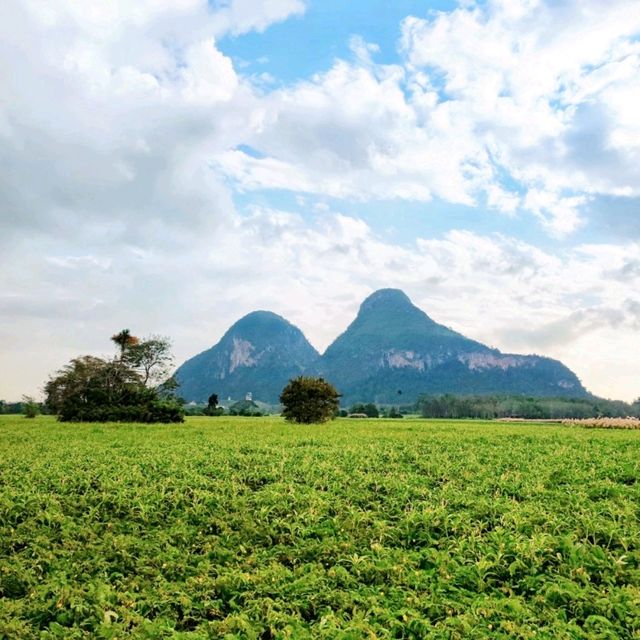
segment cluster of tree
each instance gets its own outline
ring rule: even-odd
[[[243,400],[232,404],[229,408],[229,415],[234,416],[242,416],[259,417],[264,415],[257,403],[251,400]]]
[[[110,338],[119,348],[119,353],[110,360],[91,356],[82,356],[74,359],[49,379],[45,387],[46,404],[60,421],[89,421],[182,422],[184,414],[181,401],[174,394],[177,384],[169,375],[173,360],[168,339],[160,336],[154,336],[141,340],[134,336],[126,329]]]
[[[219,405],[218,396],[216,393],[212,393],[208,400],[207,405],[197,405],[185,407],[185,414],[192,416],[221,416],[226,414],[233,416],[246,416],[257,417],[266,415],[268,412],[263,411],[256,402],[249,400],[244,400],[236,402],[230,405],[226,412],[224,407]]]
[[[342,409],[339,412],[340,417],[347,417],[351,415],[364,416],[372,418],[376,418],[380,417],[385,418],[403,418],[403,409],[394,406],[388,407],[379,407],[372,403],[359,403],[351,406],[350,410]],[[405,408],[404,413],[411,412],[411,408]]]
[[[18,415],[23,414],[28,417],[35,417],[40,414],[47,412],[47,407],[41,403],[37,402],[33,397],[24,395],[20,402],[7,402],[3,400],[0,400],[0,415]]]
[[[382,417],[390,418],[395,419],[402,419],[404,416],[401,409],[393,406],[386,409],[382,409],[380,415]]]
[[[355,403],[349,410],[337,408],[340,395],[332,385],[320,378],[315,378],[302,376],[289,382],[282,393],[281,400],[283,407],[282,415],[290,421],[303,423],[322,422],[338,417],[347,417],[351,415],[368,417],[403,418],[403,414],[411,411],[413,407],[378,407],[373,403]],[[201,405],[187,406],[185,410],[186,415],[201,416],[216,416],[225,415],[225,409],[218,405],[218,394],[212,393],[206,406]],[[256,417],[267,415],[256,402],[251,400],[241,400],[230,405],[226,413],[231,416],[244,416]]]
[[[376,405],[372,403],[358,403],[360,404],[355,404],[349,409],[349,414],[356,414],[365,415],[371,418],[377,418],[380,416],[380,412]]]
[[[203,410],[203,415],[212,416],[219,416],[224,414],[224,408],[218,405],[219,400],[217,393],[213,393],[209,396],[207,406]]]
[[[443,395],[421,395],[416,404],[416,409],[423,417],[434,418],[481,418],[485,419],[502,418],[549,419],[640,416],[640,398],[631,404],[620,401],[607,400],[593,397],[587,398],[554,398],[511,396],[458,396],[447,394]]]

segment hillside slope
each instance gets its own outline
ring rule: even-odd
[[[176,378],[180,385],[179,394],[187,401],[205,402],[211,393],[217,393],[221,401],[230,398],[237,400],[244,398],[246,393],[252,393],[254,399],[270,403],[277,403],[282,389],[290,378],[299,375],[315,363],[319,356],[318,352],[311,346],[300,330],[280,316],[267,311],[257,311],[247,315],[234,324],[216,345],[186,361],[176,372]]]
[[[363,302],[357,316],[345,332],[332,343],[317,364],[316,372],[332,382],[342,391],[345,403],[363,400],[385,403],[412,403],[420,393],[488,394],[524,394],[536,396],[584,396],[586,392],[576,375],[561,363],[545,357],[505,354],[468,338],[434,321],[425,313],[416,307],[401,290],[383,289],[374,293]]]

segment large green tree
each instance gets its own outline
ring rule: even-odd
[[[134,396],[139,395],[138,390],[141,385],[141,380],[137,374],[117,360],[110,361],[88,355],[73,359],[48,380],[45,386],[46,405],[62,419],[83,419],[83,415],[95,412],[96,408],[111,407],[120,407],[130,404]]]
[[[340,395],[333,385],[321,378],[301,376],[291,380],[282,391],[280,398],[283,408],[282,415],[289,421],[308,424],[325,422],[334,418],[339,408],[339,401]]]

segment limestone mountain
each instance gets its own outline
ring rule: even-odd
[[[401,290],[383,289],[374,293],[363,302],[355,319],[342,335],[337,338],[321,357],[298,329],[276,314],[260,311],[247,315],[231,327],[217,345],[185,362],[176,373],[180,386],[179,393],[188,401],[205,402],[211,393],[217,393],[221,399],[243,399],[248,391],[259,401],[277,403],[281,391],[289,379],[302,373],[323,376],[343,394],[342,405],[347,406],[357,402],[374,402],[384,404],[406,404],[414,402],[421,393],[487,394],[559,397],[582,397],[588,395],[576,375],[560,362],[543,356],[506,354],[470,339],[436,322],[414,305]]]
[[[319,356],[318,352],[311,346],[300,330],[280,316],[267,311],[257,311],[247,315],[234,324],[216,345],[186,361],[176,372],[176,378],[180,386],[178,392],[186,401],[205,402],[211,393],[217,393],[222,402],[230,397],[234,400],[244,399],[246,393],[251,393],[254,399],[270,403],[277,403],[280,393],[290,378],[299,375],[315,363]]]
[[[333,342],[314,368],[343,393],[343,405],[358,401],[371,401],[379,403],[411,403],[422,393],[485,394],[523,394],[535,396],[585,396],[586,392],[576,375],[560,362],[545,357],[505,354],[466,337],[434,321],[425,313],[413,305],[401,290],[383,289],[374,293],[363,302],[357,316],[345,332]]]

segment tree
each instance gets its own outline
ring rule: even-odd
[[[138,375],[126,367],[119,360],[109,361],[91,356],[83,356],[73,360],[51,377],[45,386],[46,404],[62,421],[118,420],[121,414],[130,414],[129,407],[145,405],[153,399],[142,394],[143,386]]]
[[[371,403],[366,404],[360,403],[361,404],[356,404],[351,407],[350,412],[352,414],[364,414],[368,417],[377,418],[380,414],[375,404]]]
[[[176,401],[180,404],[185,404],[185,400],[177,395],[177,391],[180,385],[173,374],[154,388],[160,398],[165,399],[172,399]]]
[[[183,422],[184,411],[167,382],[156,387],[148,387],[148,382],[153,379],[152,370],[141,366],[142,374],[133,364],[140,361],[129,358],[129,350],[140,343],[126,330],[111,338],[121,347],[120,357],[108,360],[91,356],[84,356],[74,359],[50,378],[45,386],[46,404],[62,421],[126,421],[149,422]]]
[[[209,397],[207,407],[205,407],[203,411],[204,415],[212,416],[216,416],[223,415],[224,411],[224,408],[218,406],[218,394],[212,393]]]
[[[283,406],[282,415],[289,421],[307,424],[325,422],[334,418],[338,412],[340,395],[333,385],[320,378],[301,376],[289,381],[281,393],[280,400]]]
[[[389,409],[388,417],[394,419],[400,419],[404,417],[396,407],[391,407],[390,411]]]
[[[173,357],[171,353],[171,342],[169,338],[155,335],[141,340],[130,335],[122,339],[126,345],[121,348],[121,360],[140,374],[142,381],[145,386],[152,384],[158,384],[167,379],[172,368],[173,362]],[[111,338],[119,345],[121,343],[113,338],[119,338],[124,331]]]
[[[120,355],[121,359],[123,358],[127,349],[132,346],[137,344],[139,340],[136,336],[132,336],[129,329],[122,329],[119,333],[115,334],[110,339],[120,347]]]
[[[233,404],[229,408],[229,415],[236,416],[242,416],[259,417],[263,415],[257,403],[251,400],[244,399]]]

